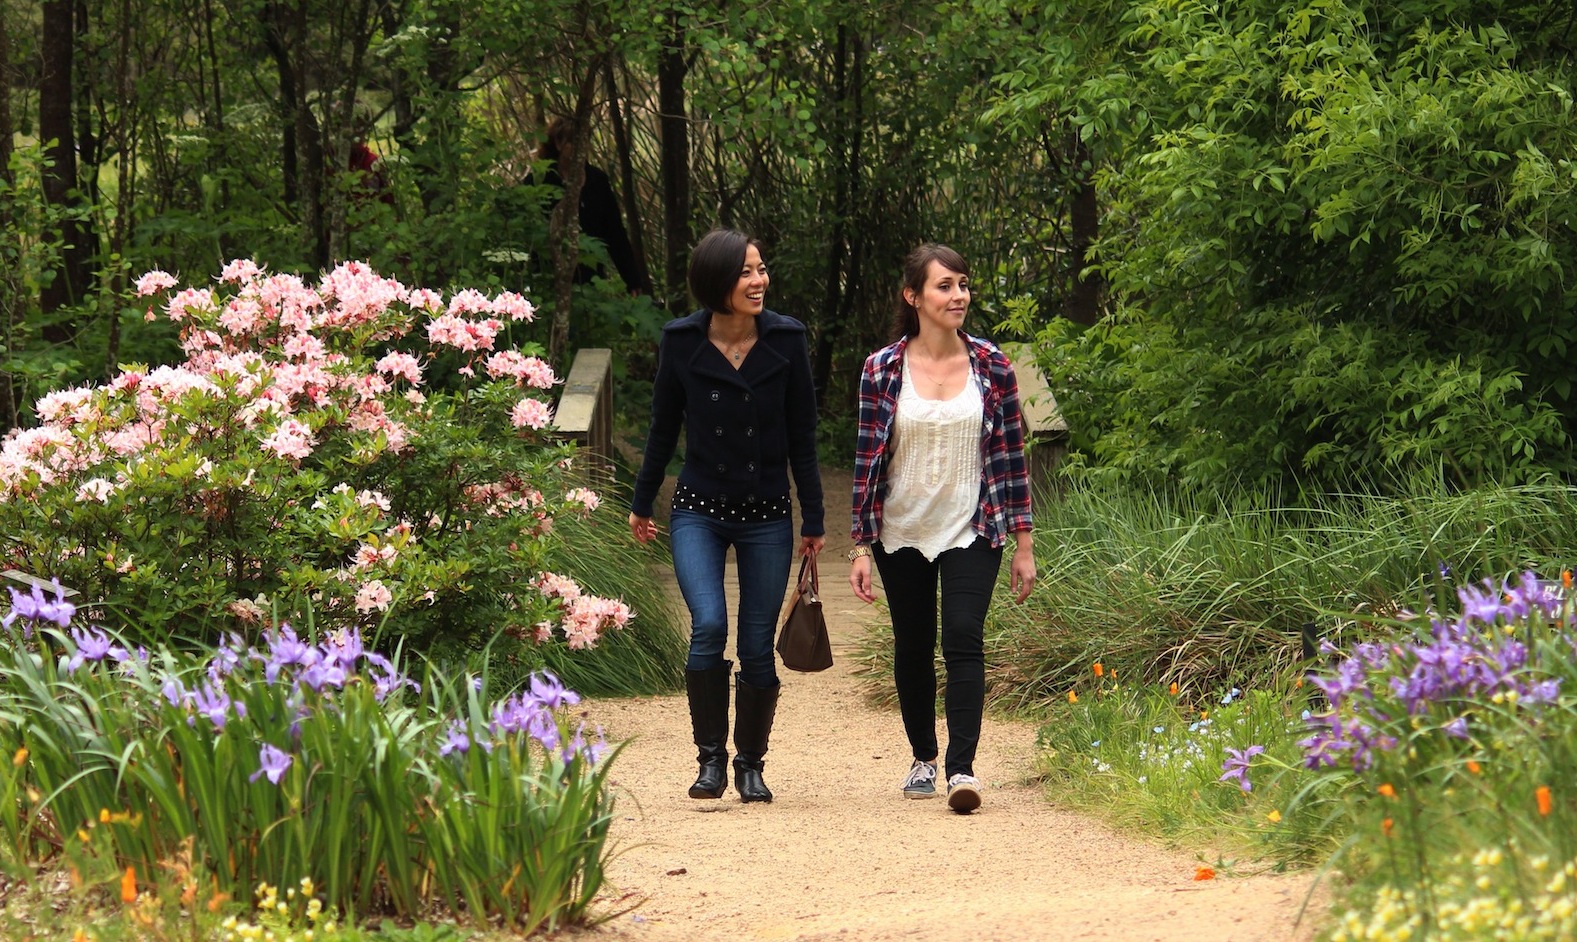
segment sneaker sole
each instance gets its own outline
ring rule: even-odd
[[[957,787],[952,790],[948,796],[948,804],[951,810],[960,814],[968,814],[979,808],[981,803],[981,796],[978,790],[971,787]]]
[[[914,800],[920,800],[934,798],[937,794],[934,790],[930,791],[918,791],[904,790],[903,793],[906,798]]]

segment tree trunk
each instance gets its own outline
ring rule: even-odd
[[[620,173],[622,199],[631,249],[637,274],[637,284],[626,286],[636,292],[649,297],[653,291],[645,249],[639,198],[634,170],[631,144],[623,118],[620,93],[616,79],[614,58],[610,56],[604,68],[605,86]]]
[[[264,30],[264,42],[275,64],[279,85],[278,113],[280,118],[281,146],[280,152],[283,199],[287,206],[296,208],[300,198],[299,172],[297,162],[296,113],[300,105],[295,69],[289,52],[287,22],[280,5],[270,4]]]
[[[15,180],[10,168],[14,129],[10,105],[11,84],[9,19],[0,16],[0,181],[8,190],[14,187]],[[1,337],[9,349],[16,325],[16,318],[21,302],[21,286],[15,272],[0,272],[0,328],[4,333]],[[6,430],[16,427],[18,419],[15,394],[9,373],[0,373],[0,418]],[[14,221],[7,201],[0,201],[0,239],[11,240]]]
[[[330,256],[324,208],[324,149],[317,121],[305,96],[298,93],[293,120],[297,153],[296,157],[300,190],[300,218],[302,233],[314,267],[322,271],[329,266]],[[306,60],[307,38],[307,15],[303,4],[297,3],[290,11],[289,27],[292,47],[298,54],[296,61],[303,64]],[[297,67],[298,78],[305,79],[305,69]]]
[[[658,61],[658,103],[660,115],[660,174],[663,188],[665,251],[665,291],[669,309],[677,315],[686,306],[687,258],[692,236],[690,225],[691,201],[689,166],[690,153],[684,84],[688,68],[684,33],[679,14],[673,13],[670,20],[670,33],[665,42]]]
[[[76,209],[74,192],[77,186],[77,170],[75,137],[72,119],[73,92],[74,18],[72,0],[50,0],[43,4],[39,122],[40,137],[46,142],[46,157],[53,163],[41,174],[44,201],[58,212],[71,213]],[[55,233],[64,245],[54,278],[41,290],[40,299],[44,312],[53,312],[79,301],[83,293],[82,272],[74,269],[72,262],[79,257],[75,247],[82,241],[79,228],[73,220],[65,219]],[[44,327],[44,339],[54,342],[64,341],[69,333],[61,324],[52,321]]]
[[[593,61],[583,74],[578,88],[574,116],[574,132],[568,148],[561,150],[556,160],[564,194],[555,207],[550,218],[550,242],[553,254],[554,306],[549,345],[549,361],[567,371],[568,334],[575,279],[579,258],[579,205],[585,177],[585,156],[590,133],[589,121],[597,82],[601,72],[601,62]]]
[[[1092,325],[1100,318],[1103,281],[1097,273],[1086,271],[1089,261],[1089,252],[1098,234],[1099,209],[1090,153],[1075,131],[1070,133],[1074,139],[1072,164],[1076,174],[1076,187],[1070,209],[1071,258],[1073,281],[1065,306],[1067,316],[1078,324]]]
[[[837,38],[834,50],[831,111],[832,118],[830,150],[826,162],[833,175],[833,204],[831,208],[831,230],[828,236],[824,296],[819,317],[813,379],[817,389],[826,389],[831,372],[834,348],[843,331],[843,323],[836,316],[845,292],[844,265],[847,254],[847,219],[851,212],[849,171],[855,168],[843,157],[849,153],[850,127],[848,64],[848,28],[841,22],[837,28]]]

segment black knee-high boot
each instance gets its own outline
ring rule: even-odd
[[[767,750],[782,683],[776,683],[770,688],[754,687],[736,675],[736,713],[734,740],[737,755],[734,759],[735,784],[743,802],[772,802],[773,796],[762,779],[763,757]]]
[[[729,677],[733,662],[726,661],[718,667],[705,670],[686,670],[685,676],[694,741],[698,749],[699,775],[689,790],[689,797],[698,799],[721,798],[727,786],[729,699]]]

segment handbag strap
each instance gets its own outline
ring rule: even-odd
[[[816,558],[816,554],[807,554],[802,557],[802,562],[797,584],[798,591],[803,595],[807,586],[807,570],[809,577],[808,584],[813,594],[819,599],[819,579]]]

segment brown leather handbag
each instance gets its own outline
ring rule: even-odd
[[[803,557],[798,582],[775,646],[787,669],[803,672],[818,672],[831,667],[833,662],[828,631],[819,594],[819,582],[815,555],[808,554]]]

